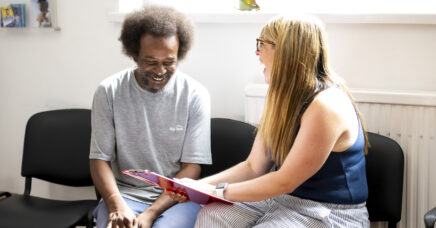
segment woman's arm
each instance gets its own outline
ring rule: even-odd
[[[201,181],[210,184],[215,185],[222,182],[234,183],[243,181],[258,177],[268,172],[271,168],[273,164],[270,153],[265,151],[263,139],[259,132],[256,136],[251,152],[246,160],[230,168],[219,173],[205,178],[200,180]]]
[[[316,173],[322,166],[338,140],[346,128],[346,126],[340,113],[333,107],[326,102],[315,98],[304,114],[301,121],[301,126],[294,143],[282,166],[279,170],[244,182],[229,184],[224,193],[225,198],[232,201],[257,201],[292,192],[301,184]]]

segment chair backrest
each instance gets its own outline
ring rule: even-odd
[[[403,181],[404,165],[404,156],[401,147],[393,140],[387,137],[368,132],[368,139],[371,146],[366,157],[366,168],[369,196],[367,203],[367,207],[369,214],[369,220],[373,222],[378,221],[389,221],[389,227],[396,227],[396,223],[400,221],[401,217]]]
[[[26,127],[22,163],[22,176],[26,177],[26,186],[27,184],[27,179],[33,177],[54,183],[71,186],[89,186],[93,184],[90,173],[89,162],[89,156],[91,129],[91,112],[87,109],[66,109],[64,110],[58,110],[42,112],[33,115],[29,120]]]
[[[222,118],[211,118],[211,146],[213,165],[202,165],[201,177],[208,176],[222,171],[243,161],[248,157],[255,138],[255,127],[249,124],[240,121]]]

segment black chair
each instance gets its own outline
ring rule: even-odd
[[[366,168],[369,196],[367,202],[367,207],[369,215],[369,219],[371,222],[382,221],[387,221],[389,228],[395,227],[401,218],[403,181],[404,165],[404,156],[401,147],[393,140],[387,137],[377,134],[368,132],[368,139],[371,146],[366,157]]]
[[[211,146],[213,165],[202,165],[201,177],[209,176],[231,167],[245,160],[249,154],[255,138],[255,127],[249,124],[240,121],[221,118],[211,118]]]
[[[371,145],[368,155],[366,157],[366,168],[369,196],[367,202],[367,207],[369,215],[370,222],[387,221],[389,228],[395,227],[401,218],[404,165],[404,156],[401,147],[393,140],[387,137],[374,133],[368,132],[368,139]],[[245,160],[249,154],[254,141],[255,133],[255,127],[246,123],[234,120],[218,118],[213,118],[211,124],[211,142],[213,165],[202,165],[202,170],[201,177],[205,177],[217,173]]]
[[[425,224],[426,228],[433,228],[435,226],[436,218],[436,207],[432,209],[425,214],[424,219]]]
[[[82,200],[68,201],[48,199],[30,195],[32,178],[36,178],[53,183],[70,186],[92,186],[93,184],[90,173],[88,158],[89,154],[91,127],[90,119],[91,115],[90,110],[84,109],[72,109],[68,110],[59,110],[37,113],[30,118],[26,127],[21,171],[21,175],[25,178],[25,187],[24,194],[15,194],[0,201],[0,227],[6,227],[10,228],[17,227],[72,227],[79,225],[94,226],[90,211],[98,204],[98,200]]]

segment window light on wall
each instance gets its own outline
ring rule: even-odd
[[[432,0],[343,0],[255,0],[260,7],[259,13],[282,13],[289,12],[312,13],[335,14],[371,14],[375,13],[400,14],[436,14],[436,1]],[[146,3],[155,3],[173,6],[179,10],[188,13],[224,13],[241,12],[236,9],[240,0],[119,0],[119,12],[126,13],[139,8]]]
[[[115,11],[109,13],[109,20],[116,23],[122,22],[125,14],[135,9],[139,9],[146,3],[153,3],[169,5],[190,15],[196,23],[263,23],[273,16],[280,13],[306,13],[313,14],[319,17],[326,23],[367,23],[402,24],[436,24],[436,0],[255,0],[260,7],[259,11],[239,11],[236,8],[240,0],[118,0],[119,8]]]

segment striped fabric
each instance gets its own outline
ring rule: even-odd
[[[195,228],[243,228],[250,227],[261,228],[272,227],[276,228],[301,227],[311,227],[315,228],[322,227],[326,227],[369,228],[370,224],[368,218],[368,213],[365,204],[344,205],[324,203],[308,200],[288,195],[282,195],[277,197],[259,202],[237,203],[230,205],[219,203],[212,203],[204,206],[198,215]]]

